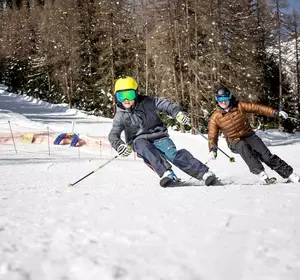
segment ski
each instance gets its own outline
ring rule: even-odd
[[[265,183],[260,182],[254,183],[244,183],[240,182],[232,181],[221,180],[217,178],[213,185],[211,185],[208,187],[215,186],[248,186],[259,185],[266,186],[280,184],[292,184],[292,182],[288,180],[286,181],[277,181],[276,178],[269,178],[272,179]],[[196,181],[194,182],[190,180],[177,182],[172,180],[172,179],[166,177],[160,180],[160,186],[164,188],[181,187],[207,187],[203,181]]]
[[[277,181],[277,179],[275,178],[269,178],[273,180],[268,180],[268,182],[262,183],[264,182],[250,183],[246,183],[233,181],[225,182],[227,181],[222,181],[222,185],[224,186],[228,185],[229,186],[234,186],[232,185],[239,186],[252,186],[256,185],[267,186],[279,184],[292,184],[292,182],[288,180],[286,181]]]
[[[174,181],[170,178],[169,177],[165,177],[161,179],[160,182],[160,186],[164,188],[169,187],[174,183],[176,182]]]
[[[191,182],[191,179],[184,181],[175,181],[172,179],[168,177],[165,177],[160,180],[160,186],[164,188],[171,187],[178,187],[201,186],[218,186],[223,185],[219,179],[215,177],[214,178],[210,178],[210,180],[202,181]]]
[[[181,185],[185,183],[187,181],[181,181],[180,179],[176,180],[174,180],[168,177],[165,177],[160,180],[160,186],[164,188],[169,187],[176,187]]]

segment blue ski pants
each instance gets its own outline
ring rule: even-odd
[[[196,178],[201,179],[204,174],[208,171],[208,167],[202,163],[202,162],[195,158],[193,156],[190,152],[184,149],[178,150],[177,149],[173,141],[169,138],[165,138],[154,141],[150,141],[146,139],[141,138],[134,140],[134,148],[137,153],[139,157],[143,158],[146,164],[151,166],[153,170],[155,170],[160,177],[167,171],[167,167],[164,158],[165,158],[187,174]]]

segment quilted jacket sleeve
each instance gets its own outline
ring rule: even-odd
[[[240,102],[239,104],[242,109],[243,110],[247,113],[254,113],[258,115],[263,115],[269,117],[274,117],[274,114],[276,110],[270,107],[258,104],[252,103]]]
[[[209,144],[209,150],[210,150],[216,146],[217,146],[218,143],[219,127],[216,121],[217,113],[216,115],[216,111],[211,117],[209,123],[208,137],[209,141],[208,146]]]

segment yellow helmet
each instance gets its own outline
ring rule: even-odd
[[[116,82],[115,81],[114,89],[114,93],[118,92],[116,91],[126,90],[130,89],[137,90],[138,86],[137,82],[131,77],[127,76],[123,76],[119,78],[118,78]]]

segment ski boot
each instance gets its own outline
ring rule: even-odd
[[[289,176],[288,181],[288,182],[295,183],[300,182],[300,176],[295,173],[293,173]]]
[[[276,183],[277,179],[274,177],[269,178],[265,179],[265,183],[268,185]]]
[[[174,186],[178,185],[181,181],[176,175],[172,169],[171,168],[167,170],[163,176],[160,181],[160,186],[165,188],[166,187]]]
[[[216,175],[212,172],[210,171],[208,171],[203,175],[202,179],[204,180],[206,186],[210,186],[215,184],[217,181]]]
[[[258,175],[260,176],[260,180],[265,184],[270,185],[270,184],[274,184],[277,180],[275,177],[271,177],[271,178],[267,175],[265,171],[263,171]]]

